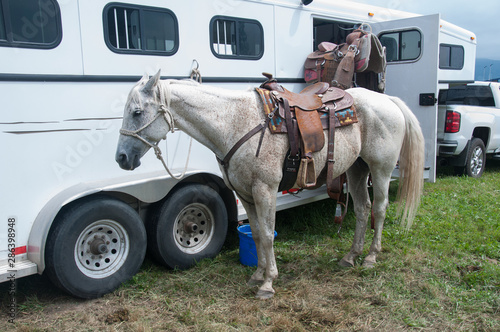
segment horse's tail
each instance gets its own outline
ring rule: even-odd
[[[410,228],[419,205],[423,187],[423,178],[425,155],[425,144],[420,125],[418,120],[405,103],[395,96],[390,98],[400,109],[405,119],[405,134],[400,153],[399,166],[400,177],[397,197],[398,203],[397,215],[402,217],[402,223],[406,228]]]

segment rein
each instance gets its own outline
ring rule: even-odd
[[[163,117],[170,128],[170,132],[174,133],[174,120],[172,115],[168,107],[163,103],[162,103],[159,108],[157,113],[155,117],[147,123],[140,128],[134,131],[124,129],[120,129],[120,134],[133,137],[141,141],[153,149],[157,158],[161,161],[165,169],[170,176],[175,179],[179,180],[183,178],[187,170],[191,152],[192,144],[192,138],[191,138],[187,157],[186,162],[184,169],[180,175],[173,175],[166,163],[162,155],[161,150],[158,145],[160,142],[152,143],[147,140],[139,135],[139,133],[148,127],[158,119],[158,118]],[[168,91],[167,104],[168,106],[170,103],[170,91]],[[165,99],[165,95],[161,94],[162,99]],[[164,138],[166,140],[166,134]]]
[[[261,138],[260,136],[258,148],[256,153],[256,157],[258,157],[266,129],[271,118],[267,117],[264,124],[262,123],[259,124],[251,130],[238,141],[231,149],[222,160],[217,155],[216,158],[219,163],[223,168],[227,179],[229,184],[242,200],[249,204],[254,205],[254,203],[246,200],[236,190],[234,186],[231,182],[228,174],[229,162],[232,157],[237,150],[249,139],[261,131]]]
[[[252,137],[261,131],[261,133],[255,157],[258,158],[262,144],[265,132],[268,127],[269,123],[278,109],[278,106],[265,117],[264,123],[260,123],[239,139],[225,156],[223,159],[216,156],[218,163],[222,166],[229,184],[242,200],[249,204],[254,205],[254,203],[246,200],[236,190],[230,180],[228,172],[229,162],[232,157],[241,146]],[[256,91],[260,93],[259,89]]]

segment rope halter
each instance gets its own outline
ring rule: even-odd
[[[136,130],[132,131],[124,129],[120,129],[120,134],[133,137],[141,141],[153,149],[157,158],[161,161],[165,169],[172,178],[179,180],[183,178],[186,172],[189,161],[189,157],[191,149],[192,143],[192,139],[190,142],[189,150],[184,171],[180,175],[176,176],[172,174],[162,156],[162,152],[158,145],[159,141],[155,143],[150,142],[138,134],[144,130],[157,120],[158,118],[163,117],[169,127],[169,131],[173,133],[174,131],[174,120],[172,114],[165,104],[161,104],[155,117],[140,128]],[[162,139],[166,139],[166,136]]]
[[[120,129],[120,134],[133,137],[140,140],[147,145],[154,149],[157,158],[161,159],[161,151],[157,144],[160,142],[152,143],[147,140],[139,135],[140,132],[144,130],[157,120],[159,117],[163,117],[169,127],[170,132],[174,132],[174,122],[172,114],[164,104],[161,104],[155,117],[140,128],[134,131],[124,129]]]

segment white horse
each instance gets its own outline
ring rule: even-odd
[[[336,129],[334,178],[347,171],[350,194],[353,200],[356,222],[354,239],[350,252],[338,263],[343,266],[353,267],[355,259],[362,253],[368,219],[372,208],[375,221],[374,239],[362,266],[372,267],[381,248],[382,229],[388,204],[388,190],[392,173],[399,159],[400,183],[398,194],[403,219],[409,227],[416,213],[423,185],[424,155],[424,139],[417,119],[405,104],[399,99],[360,88],[347,89],[354,99],[359,123]],[[160,80],[160,72],[150,78],[144,76],[131,90],[125,108],[121,133],[115,159],[123,169],[132,170],[140,165],[140,158],[175,126],[206,146],[222,160],[240,138],[265,119],[261,100],[256,91],[237,91],[223,89],[186,80]],[[227,174],[223,172],[226,185],[236,192],[243,204],[248,216],[257,250],[258,266],[248,284],[261,284],[256,297],[263,299],[272,297],[275,292],[271,284],[278,274],[273,246],[276,205],[276,195],[282,176],[282,164],[289,147],[287,135],[273,134],[266,130],[258,158],[256,154],[260,135],[253,136],[238,149],[230,160]],[[327,160],[326,143],[323,150],[314,154],[316,174],[320,174]],[[367,185],[368,174],[371,173],[373,185],[373,207],[370,200]]]

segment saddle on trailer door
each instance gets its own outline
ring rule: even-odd
[[[345,43],[338,45],[327,42],[319,43],[318,50],[310,54],[307,58],[304,65],[305,69],[304,76],[307,83],[326,82],[332,86],[346,89],[355,86],[359,86],[379,92],[384,92],[385,86],[386,53],[385,48],[381,44],[377,36],[369,32],[358,29],[347,35]]]

